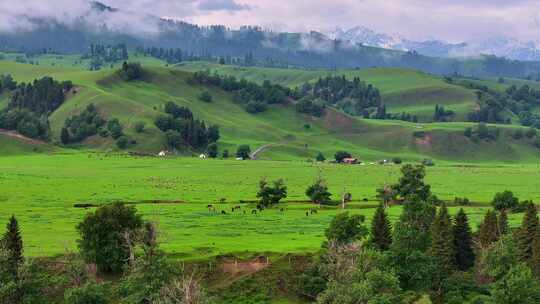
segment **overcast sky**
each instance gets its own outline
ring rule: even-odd
[[[106,4],[129,12],[140,18],[148,13],[163,17],[167,17],[202,24],[223,24],[235,27],[242,25],[260,25],[278,30],[299,31],[319,30],[326,31],[337,27],[348,28],[359,25],[368,27],[381,32],[401,34],[407,38],[418,39],[438,38],[454,42],[483,39],[503,35],[526,40],[540,40],[540,1],[535,0],[374,0],[101,0]],[[88,5],[86,0],[20,0],[16,1],[0,0],[0,29],[6,29],[18,22],[17,14],[61,17],[67,19],[83,11]],[[127,18],[117,22],[142,23],[143,21]],[[138,28],[132,23],[132,28]]]

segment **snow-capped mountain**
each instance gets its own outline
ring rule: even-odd
[[[516,60],[535,61],[540,61],[540,43],[531,41],[524,42],[514,38],[502,37],[495,37],[481,41],[471,41],[460,43],[450,43],[437,39],[422,41],[416,41],[407,39],[399,35],[391,35],[384,33],[379,33],[365,27],[358,26],[348,30],[344,30],[339,28],[327,34],[330,38],[348,41],[352,43],[397,50],[408,51],[415,51],[424,55],[436,57],[466,57],[482,55],[494,55]]]

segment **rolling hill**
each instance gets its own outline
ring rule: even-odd
[[[257,147],[268,145],[258,156],[264,159],[302,159],[313,158],[320,150],[329,158],[338,150],[347,150],[364,160],[374,161],[396,157],[412,160],[418,160],[426,157],[447,161],[474,162],[532,162],[540,159],[538,151],[528,140],[513,140],[509,134],[518,126],[498,126],[502,131],[499,140],[492,142],[474,142],[463,135],[464,128],[476,126],[470,123],[445,123],[419,124],[396,121],[369,120],[352,117],[334,109],[329,109],[324,117],[317,118],[297,113],[292,104],[272,105],[267,111],[257,114],[249,114],[238,104],[234,102],[232,95],[217,88],[189,83],[190,71],[209,67],[201,64],[185,65],[178,67],[165,67],[154,64],[144,65],[149,74],[144,81],[126,82],[115,76],[111,69],[94,72],[84,71],[77,67],[20,64],[8,61],[0,61],[0,73],[9,73],[18,81],[28,81],[47,75],[59,80],[72,80],[76,88],[63,105],[50,116],[53,142],[58,142],[61,127],[66,119],[81,112],[89,103],[95,104],[101,114],[107,118],[118,118],[124,126],[125,132],[138,143],[130,149],[144,152],[155,153],[167,147],[164,134],[153,125],[154,118],[162,112],[164,104],[170,101],[190,108],[197,118],[220,126],[221,136],[219,143],[220,150],[227,149],[232,152],[241,144],[249,144],[254,151]],[[473,92],[466,89],[448,84],[438,77],[415,71],[399,69],[373,69],[336,72],[250,68],[238,68],[230,66],[211,66],[218,69],[219,73],[232,74],[259,82],[267,80],[292,87],[330,73],[358,76],[379,88],[391,111],[404,111],[430,114],[435,104],[443,104],[451,109],[464,111],[474,105]],[[117,149],[112,140],[94,136],[74,148],[110,150]],[[214,96],[214,102],[206,103],[198,99],[200,93],[207,90]],[[135,132],[133,126],[138,121],[146,122],[146,130],[140,134]],[[181,151],[190,155],[194,151]]]

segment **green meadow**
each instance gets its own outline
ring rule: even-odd
[[[75,227],[85,214],[93,209],[75,208],[75,204],[99,205],[119,201],[135,204],[146,219],[156,221],[159,225],[164,249],[172,255],[185,260],[202,259],[219,255],[247,256],[260,252],[280,254],[292,252],[312,252],[318,249],[324,237],[324,230],[331,218],[342,209],[334,207],[321,208],[317,214],[305,214],[317,206],[307,203],[304,191],[319,175],[326,180],[335,200],[339,200],[344,190],[353,194],[353,202],[348,205],[347,211],[365,215],[368,223],[376,207],[375,189],[387,183],[397,182],[400,166],[318,164],[304,161],[260,161],[204,160],[186,157],[160,159],[151,157],[137,158],[122,154],[90,153],[54,153],[0,157],[0,221],[4,222],[12,214],[16,214],[22,227],[26,253],[33,256],[54,256],[76,248],[77,233]],[[479,223],[495,193],[509,189],[522,199],[538,200],[540,196],[537,177],[540,165],[470,165],[448,164],[428,168],[426,180],[440,199],[451,201],[456,197],[467,197],[474,203],[466,208],[474,228]],[[262,178],[274,179],[283,178],[288,186],[288,197],[280,206],[252,215],[258,182]],[[393,221],[397,221],[401,208],[395,205],[389,212]],[[513,226],[519,225],[521,214],[512,214],[510,219]],[[207,211],[207,204],[214,204],[217,213]],[[241,205],[242,211],[231,212],[231,207]],[[451,212],[456,213],[459,207],[451,207]]]
[[[333,207],[320,208],[317,214],[308,214],[314,206],[306,201],[305,188],[319,176],[326,180],[336,201],[346,191],[353,194],[353,202],[348,205],[347,211],[365,215],[368,223],[376,205],[375,189],[387,183],[395,183],[399,177],[399,166],[318,164],[310,161],[321,151],[329,160],[337,150],[346,150],[367,163],[399,157],[406,162],[416,162],[431,157],[437,165],[427,168],[427,180],[438,197],[451,203],[455,197],[468,197],[474,204],[466,207],[474,226],[478,225],[496,191],[511,190],[521,199],[540,200],[538,179],[540,154],[529,139],[514,140],[511,135],[518,125],[496,125],[501,131],[500,139],[492,142],[474,142],[464,136],[462,131],[476,124],[463,122],[421,124],[397,121],[361,119],[332,109],[321,119],[297,113],[292,105],[273,105],[263,113],[251,115],[234,101],[231,94],[212,87],[189,83],[190,72],[206,69],[258,82],[266,80],[293,87],[329,74],[342,74],[348,77],[358,77],[379,88],[391,112],[409,112],[428,117],[437,103],[463,116],[475,105],[474,91],[447,83],[440,77],[416,71],[400,69],[377,69],[333,71],[311,71],[223,66],[204,63],[190,63],[172,67],[150,57],[132,57],[133,61],[141,61],[147,73],[144,81],[124,82],[114,74],[115,65],[96,71],[87,71],[87,63],[76,56],[43,55],[37,58],[39,65],[15,63],[16,54],[5,54],[6,60],[0,61],[0,74],[9,73],[18,81],[28,82],[44,76],[73,81],[77,93],[70,93],[65,103],[49,117],[52,135],[50,143],[31,143],[0,135],[0,222],[14,213],[22,226],[26,253],[32,256],[55,256],[76,248],[76,224],[93,208],[74,208],[76,204],[100,205],[118,201],[135,204],[144,217],[159,223],[164,249],[170,254],[184,260],[197,260],[222,255],[247,256],[261,252],[278,254],[313,252],[319,248],[328,222],[340,209]],[[135,158],[119,151],[112,140],[94,136],[77,145],[58,147],[59,133],[66,119],[80,112],[92,102],[106,119],[119,118],[126,134],[138,142],[130,150],[154,154],[166,148],[165,135],[154,126],[154,118],[163,112],[163,105],[170,101],[190,108],[197,118],[220,126],[221,137],[218,143],[220,152],[228,148],[232,155],[239,144],[249,144],[252,150],[268,145],[258,156],[259,161],[207,160],[194,159],[195,151],[180,151],[181,156],[162,159],[153,157]],[[279,207],[251,215],[260,178],[284,179],[288,187],[288,197]],[[197,97],[204,91],[209,91],[214,97],[212,103],[203,103]],[[144,133],[136,133],[132,128],[139,121],[147,123]],[[392,221],[397,220],[401,210],[397,205],[389,210]],[[0,108],[7,106],[9,96],[0,94]],[[512,226],[518,225],[521,215],[513,214],[510,218]],[[413,136],[418,130],[430,135],[422,140]],[[207,210],[208,203],[216,206],[217,214]],[[243,211],[231,213],[231,207],[240,205]],[[485,80],[488,84],[496,85],[495,80]]]

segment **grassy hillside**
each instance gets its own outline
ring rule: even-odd
[[[345,75],[350,78],[359,77],[368,83],[372,84],[380,90],[388,112],[393,113],[405,112],[418,115],[421,120],[428,121],[432,119],[436,104],[444,105],[446,109],[455,111],[457,115],[456,120],[464,120],[465,116],[474,107],[476,99],[473,91],[457,86],[446,83],[441,77],[428,74],[418,71],[393,68],[377,68],[357,70],[314,71],[286,69],[241,67],[203,63],[186,63],[177,66],[180,70],[193,71],[209,69],[220,74],[232,75],[261,83],[266,80],[286,86],[293,87],[301,86],[305,82],[315,81],[320,77],[331,75]]]
[[[248,113],[239,105],[233,102],[231,95],[215,88],[188,84],[190,73],[176,68],[145,66],[149,74],[144,81],[125,82],[115,76],[112,70],[84,71],[79,68],[23,64],[0,60],[0,73],[11,73],[17,81],[30,81],[38,77],[48,75],[60,80],[73,80],[77,90],[50,118],[53,141],[58,141],[60,130],[66,119],[80,112],[90,103],[94,103],[104,117],[120,119],[127,134],[137,141],[136,150],[155,153],[165,148],[165,136],[153,124],[153,119],[163,111],[163,105],[169,101],[189,107],[198,118],[220,126],[222,136],[219,143],[220,149],[229,149],[232,153],[238,144],[249,144],[253,150],[264,145],[271,145],[259,157],[270,159],[300,159],[313,158],[320,150],[329,158],[338,150],[347,150],[364,160],[373,161],[396,156],[411,160],[417,160],[426,157],[449,161],[496,162],[532,162],[539,159],[538,151],[528,140],[514,141],[508,136],[513,126],[501,126],[502,134],[498,142],[491,143],[481,142],[475,143],[463,136],[464,129],[475,125],[467,123],[441,123],[420,125],[406,122],[367,120],[352,117],[332,109],[322,118],[316,118],[296,113],[292,105],[273,105],[266,112],[254,115]],[[395,69],[372,69],[359,71],[346,71],[351,75],[357,75],[380,88],[386,100],[391,100],[408,110],[427,111],[436,103],[443,104],[439,96],[447,96],[446,101],[451,105],[454,98],[461,109],[466,109],[469,91],[446,84],[440,79],[420,72]],[[325,72],[311,71],[239,68],[243,77],[253,73],[248,79],[260,81],[266,79],[282,83],[288,82],[291,86],[316,79]],[[116,149],[113,141],[96,136],[83,143],[85,147],[104,149]],[[204,103],[198,99],[199,94],[207,89],[214,97],[214,103]],[[141,134],[135,133],[133,126],[138,121],[146,122],[147,129]],[[419,131],[426,133],[421,139],[412,135]],[[233,71],[235,67],[222,67]],[[438,94],[431,90],[440,90]]]

